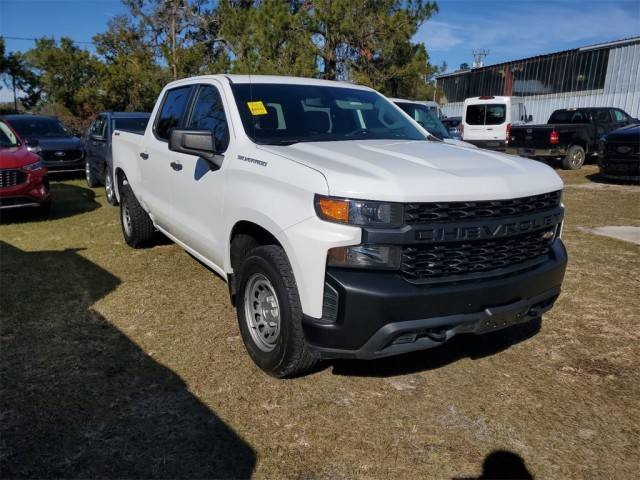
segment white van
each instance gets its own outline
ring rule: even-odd
[[[497,150],[505,150],[507,135],[512,125],[522,125],[532,120],[527,114],[523,99],[519,97],[507,96],[482,96],[465,99],[462,125],[462,139],[479,147]]]

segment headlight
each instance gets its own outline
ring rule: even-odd
[[[400,247],[396,246],[358,245],[357,246],[339,247],[330,249],[328,253],[328,259],[327,264],[331,267],[356,268],[367,268],[389,270],[397,270],[400,268],[402,252]]]
[[[42,150],[40,146],[38,145],[33,146],[27,145],[27,150],[32,153],[39,154],[43,151]]]
[[[33,171],[45,168],[43,163],[41,163],[43,162],[39,160],[33,163],[29,164],[28,164],[22,167],[21,166],[22,170],[29,171]]]
[[[366,226],[382,228],[397,227],[403,225],[403,205],[398,203],[391,203],[360,200],[356,200],[316,195],[314,201],[316,211],[319,217],[325,220],[333,222],[361,226]]]

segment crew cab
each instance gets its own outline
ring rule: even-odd
[[[51,204],[48,173],[39,156],[29,151],[25,143],[6,121],[0,120],[0,211],[19,208],[36,208],[45,214],[49,212]]]
[[[30,151],[39,155],[50,173],[57,172],[78,172],[84,170],[84,159],[83,150],[80,138],[70,130],[56,117],[45,115],[21,114],[12,114],[3,117],[21,137]]]
[[[625,112],[617,108],[570,108],[554,110],[546,124],[540,125],[512,126],[508,141],[507,153],[539,159],[560,159],[563,169],[577,170],[581,168],[588,156],[597,157],[599,140],[608,133],[621,127],[634,123],[633,119]]]
[[[98,115],[87,130],[84,140],[85,174],[85,178],[88,186],[93,187],[104,184],[107,202],[114,206],[117,202],[113,188],[112,165],[112,133],[116,130],[130,131],[138,133],[144,133],[150,114],[143,112],[116,112],[108,111]]]
[[[180,80],[168,84],[161,92],[144,135],[115,130],[113,141],[113,168],[124,240],[135,249],[151,244],[157,229],[217,273],[228,283],[231,302],[236,306],[241,336],[249,355],[260,368],[277,377],[301,374],[322,358],[376,358],[440,346],[459,333],[482,334],[535,319],[551,308],[560,292],[568,257],[560,237],[564,211],[561,199],[563,182],[549,166],[511,156],[432,141],[407,115],[373,89],[342,82],[274,76],[211,75]]]

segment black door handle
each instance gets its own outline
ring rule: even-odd
[[[175,162],[171,162],[170,165],[175,171],[180,171],[182,168],[182,164]]]
[[[149,158],[149,155],[146,153],[143,152],[139,154],[141,158],[145,160]]]

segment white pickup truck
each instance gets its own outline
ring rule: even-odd
[[[539,318],[558,298],[568,258],[560,237],[563,219],[562,182],[554,171],[541,163],[488,151],[453,146],[428,138],[411,117],[374,90],[346,83],[288,77],[217,75],[178,80],[163,88],[144,135],[116,130],[113,140],[113,165],[124,236],[130,247],[148,246],[157,229],[226,279],[238,315],[240,331],[248,353],[259,367],[277,378],[301,374],[322,358],[376,358],[439,346],[460,332],[480,334]]]

